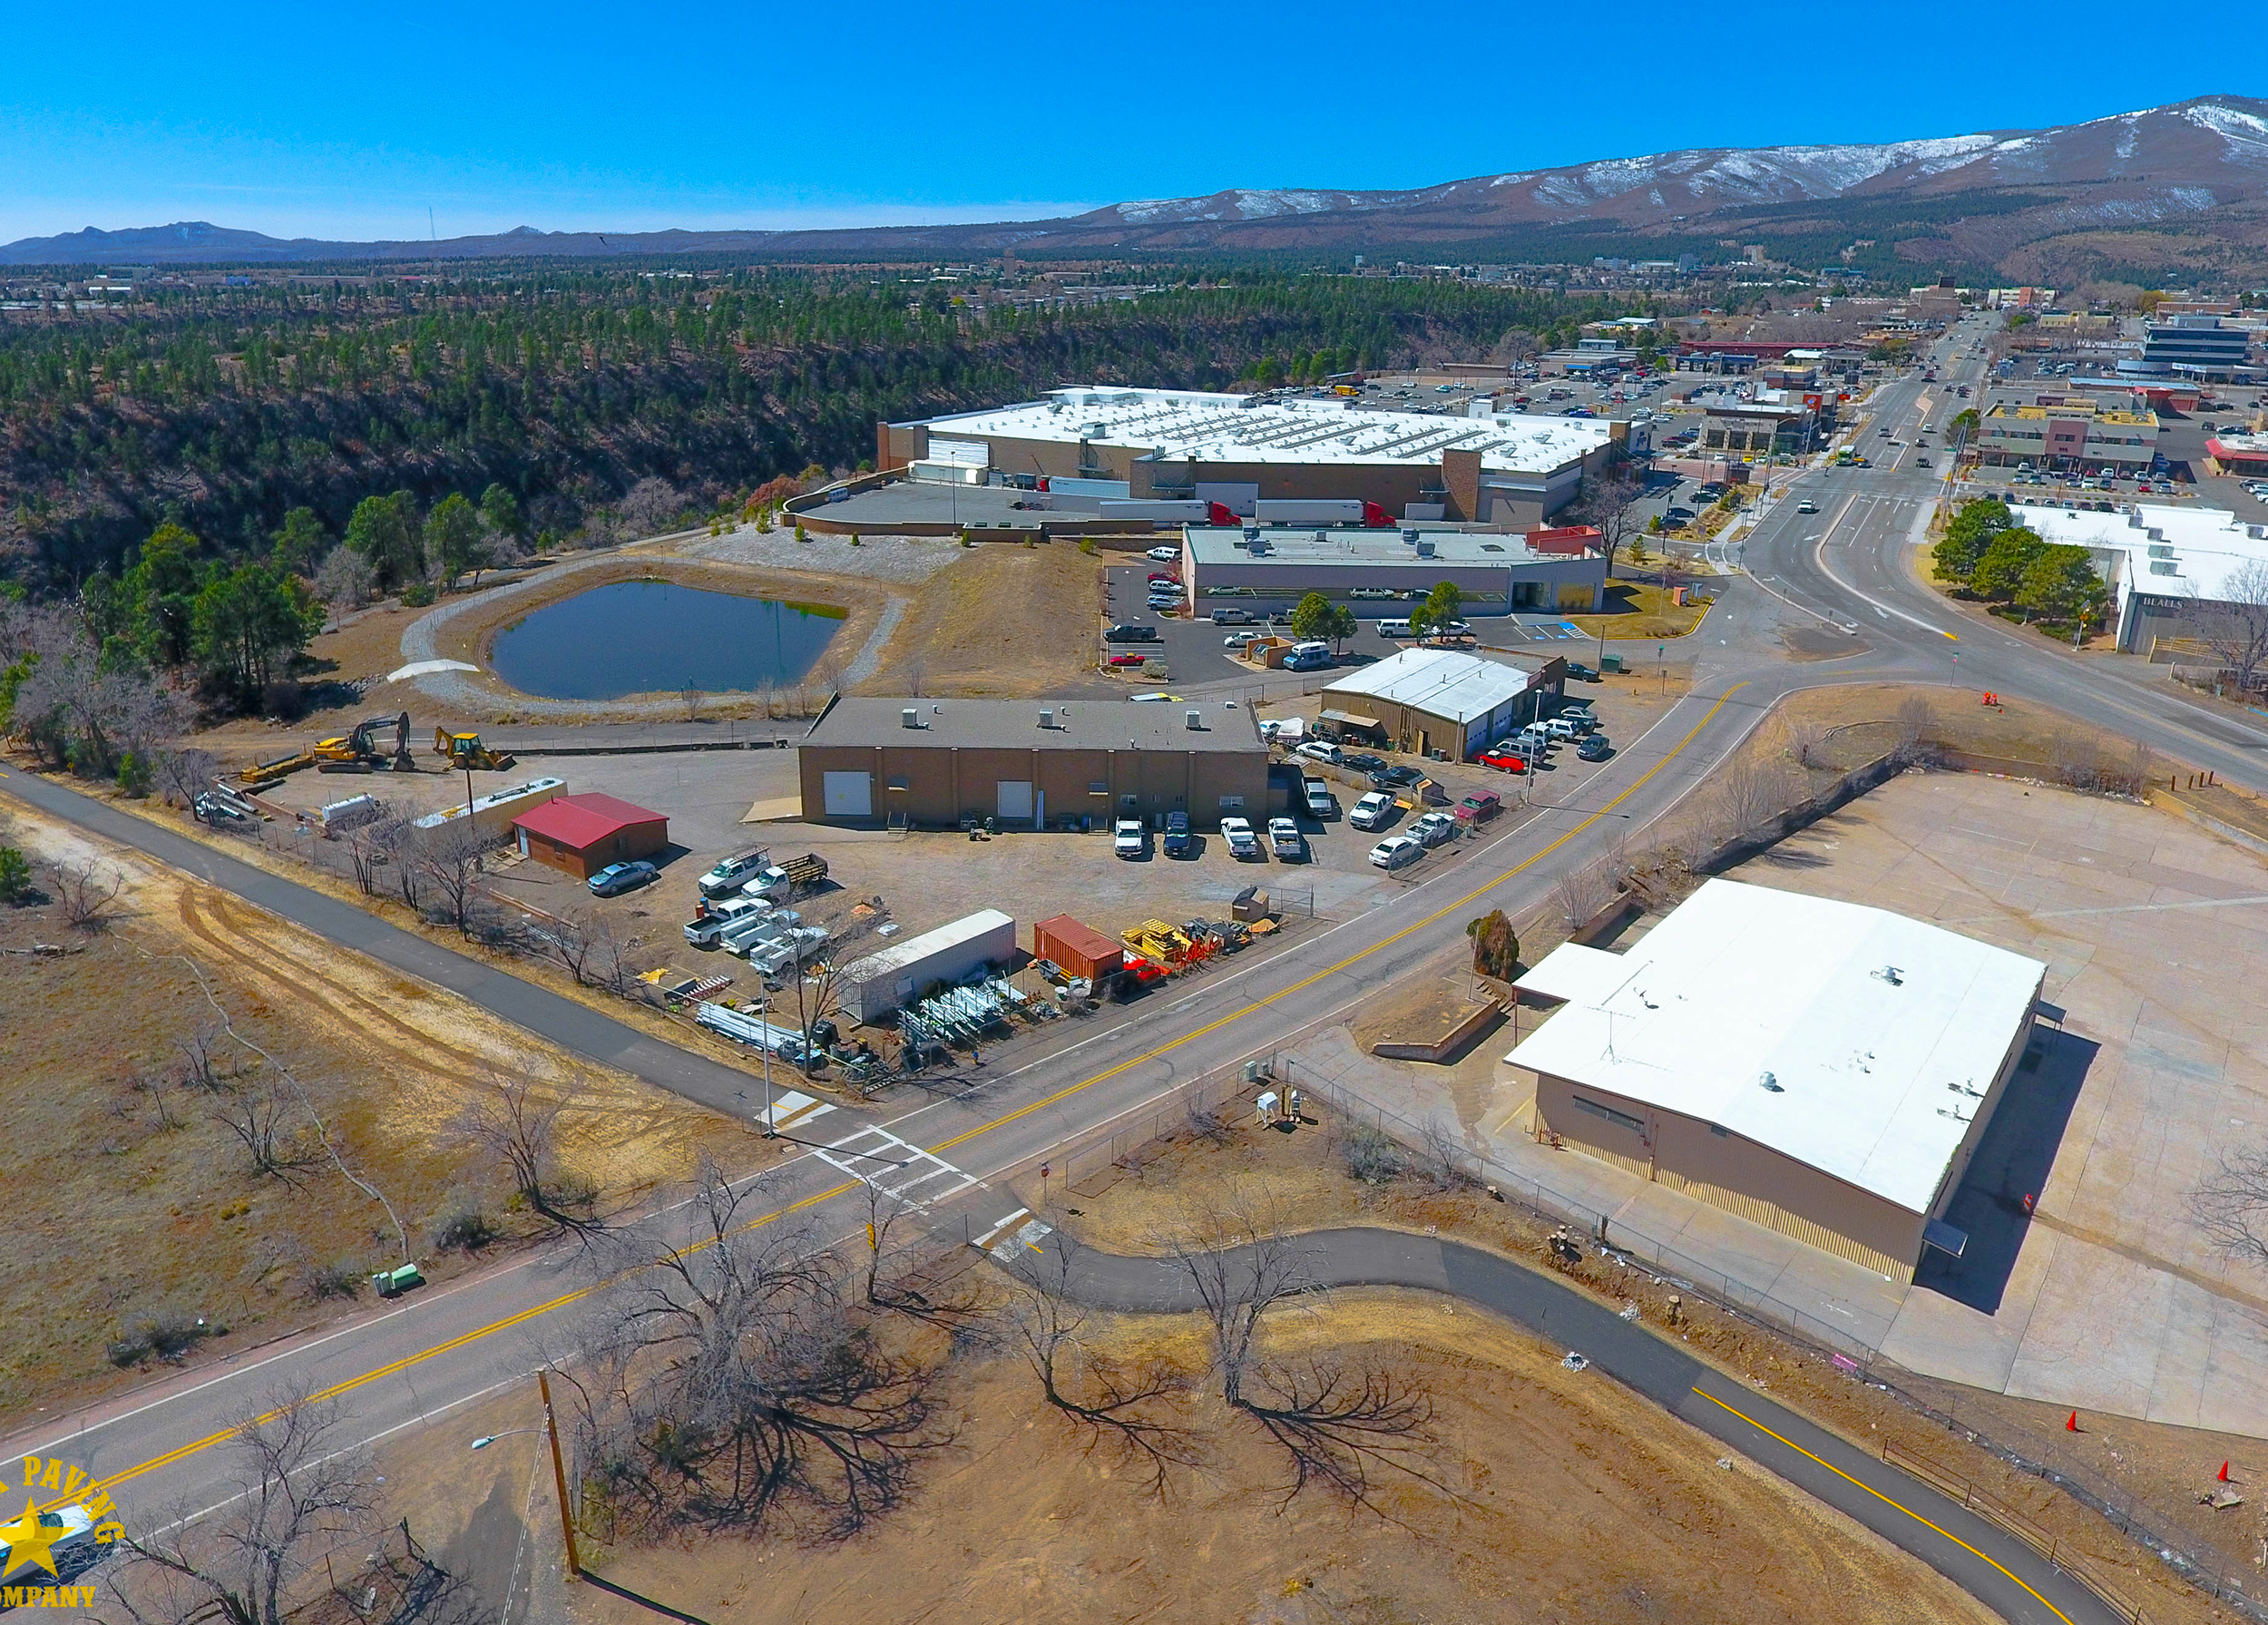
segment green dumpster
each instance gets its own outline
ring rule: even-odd
[[[1599,660],[1599,668],[1603,672],[1620,672],[1624,669],[1622,658],[1618,654],[1603,654]]]
[[[425,1278],[415,1263],[408,1263],[390,1271],[379,1272],[372,1277],[373,1284],[381,1298],[391,1298],[425,1283]]]

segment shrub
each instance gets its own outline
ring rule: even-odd
[[[432,1233],[433,1246],[443,1250],[475,1251],[498,1239],[498,1232],[491,1218],[476,1206],[466,1204],[455,1209],[437,1222]]]
[[[332,1298],[355,1298],[359,1291],[362,1277],[355,1268],[340,1262],[311,1266],[307,1272],[305,1288],[309,1297],[318,1301]]]
[[[129,1367],[152,1358],[175,1363],[202,1338],[225,1333],[227,1327],[210,1323],[203,1317],[167,1312],[143,1319],[131,1326],[122,1326],[121,1336],[108,1346],[108,1356],[115,1366]]]
[[[801,523],[797,523],[794,529],[794,538],[799,543],[807,542],[809,538],[805,527]]]
[[[399,595],[399,602],[405,607],[429,607],[435,601],[435,591],[430,583],[419,582],[405,585]]]
[[[1096,543],[1090,538],[1082,538],[1079,543],[1079,550],[1082,554],[1091,557],[1098,556],[1100,551]]]
[[[0,847],[0,902],[15,905],[27,899],[32,894],[31,868],[23,852],[12,847]]]
[[[1401,1177],[1406,1167],[1399,1146],[1384,1132],[1370,1125],[1357,1124],[1348,1129],[1341,1138],[1339,1150],[1349,1175],[1367,1184],[1383,1185]]]

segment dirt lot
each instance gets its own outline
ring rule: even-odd
[[[479,1267],[480,1257],[438,1251],[430,1239],[436,1219],[464,1206],[483,1208],[508,1237],[517,1229],[500,1175],[454,1139],[469,1091],[498,1072],[532,1078],[543,1096],[574,1095],[562,1127],[562,1162],[623,1197],[681,1172],[702,1144],[729,1152],[741,1133],[632,1079],[567,1058],[452,995],[340,950],[181,873],[46,821],[22,804],[0,796],[11,841],[32,854],[43,889],[58,893],[48,863],[93,863],[120,877],[115,922],[106,932],[73,931],[56,903],[0,910],[0,946],[64,945],[65,955],[1,959],[0,1048],[14,1062],[15,1102],[0,1173],[15,1195],[16,1267],[0,1275],[0,1311],[18,1331],[0,1355],[0,1414],[21,1411],[45,1395],[94,1393],[129,1379],[105,1357],[105,1345],[145,1319],[203,1315],[230,1331],[191,1359],[243,1347],[350,1307],[347,1283],[399,1258],[392,1222],[330,1164],[307,1116],[310,1105],[349,1167],[391,1200],[426,1272],[443,1278]],[[278,1142],[298,1165],[262,1177],[224,1118],[273,1100]],[[190,1076],[183,1046],[204,1033],[219,1076],[210,1088]]]
[[[856,686],[860,693],[1012,697],[1088,693],[1099,690],[1092,667],[1092,632],[1106,557],[1083,554],[1070,542],[1029,547],[994,543],[973,549],[953,568],[933,576],[916,590],[912,607],[885,650],[882,667],[873,678]]]

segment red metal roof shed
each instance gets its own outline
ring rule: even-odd
[[[534,859],[585,877],[612,863],[651,856],[668,845],[667,816],[602,793],[591,792],[560,797],[513,819],[522,851]]]

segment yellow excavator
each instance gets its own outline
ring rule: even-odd
[[[385,768],[398,772],[415,772],[415,765],[409,748],[410,720],[407,711],[393,716],[374,716],[358,722],[349,735],[318,740],[310,751],[320,773],[365,772]],[[393,733],[390,749],[380,745],[379,736],[389,728]]]
[[[516,759],[508,753],[491,750],[484,747],[477,732],[452,732],[445,728],[437,728],[435,734],[434,749],[435,754],[446,757],[452,769],[508,770],[516,765]]]

